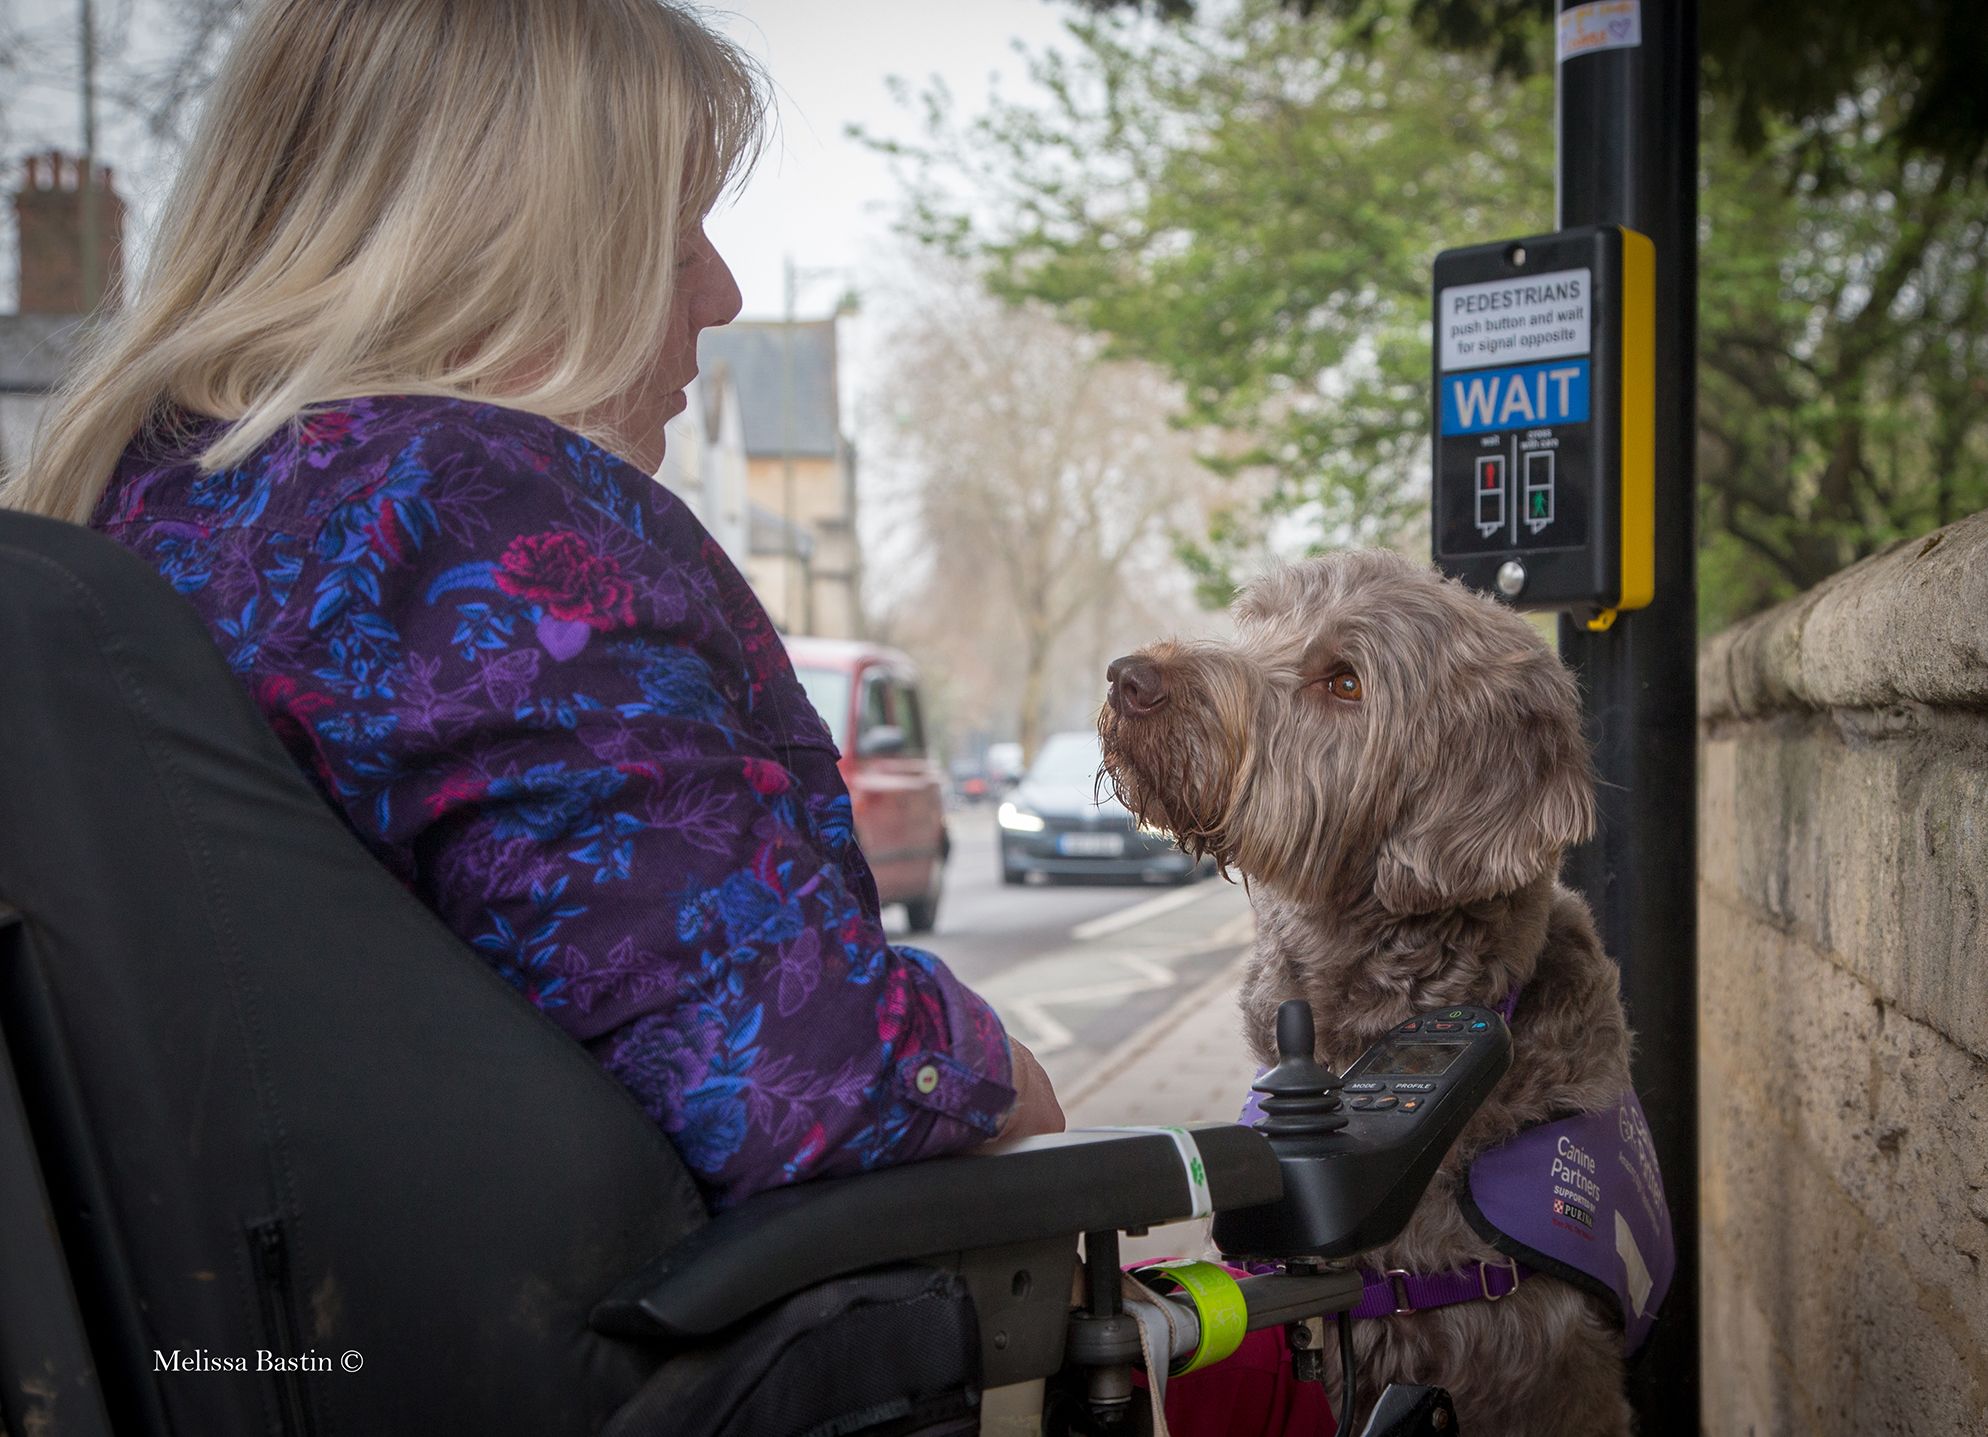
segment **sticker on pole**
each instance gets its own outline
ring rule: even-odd
[[[1557,60],[1563,64],[1572,57],[1606,50],[1635,47],[1641,44],[1640,0],[1595,0],[1562,11],[1558,16]]]

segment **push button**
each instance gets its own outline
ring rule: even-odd
[[[1411,1020],[1400,1025],[1398,1031],[1405,1032],[1417,1032],[1421,1027],[1421,1023],[1416,1020]]]
[[[1399,1107],[1400,1112],[1413,1113],[1419,1110],[1427,1099],[1411,1097],[1401,1100]]]
[[[1383,1095],[1372,1098],[1369,1103],[1370,1108],[1377,1111],[1395,1108],[1398,1100],[1392,1096]]]
[[[1387,1084],[1377,1081],[1361,1080],[1343,1084],[1343,1092],[1358,1094],[1373,1094],[1387,1091]]]
[[[1463,1030],[1464,1024],[1460,1022],[1435,1021],[1429,1024],[1430,1030],[1434,1032],[1454,1032]]]
[[[1482,1032],[1488,1030],[1488,1023],[1484,1020],[1479,1020],[1472,1022],[1469,1026],[1469,1030],[1473,1032]]]
[[[1347,1105],[1351,1110],[1360,1111],[1370,1110],[1375,1104],[1377,1100],[1371,1096],[1359,1096],[1350,1100]]]
[[[1392,1084],[1392,1090],[1396,1093],[1430,1094],[1434,1092],[1436,1086],[1432,1081],[1416,1080],[1414,1081],[1397,1081]]]
[[[920,1094],[929,1095],[935,1091],[939,1083],[939,1073],[935,1066],[928,1064],[919,1068],[915,1075],[915,1084]]]

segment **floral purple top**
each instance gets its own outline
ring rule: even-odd
[[[128,448],[92,523],[146,558],[192,602],[280,739],[370,850],[503,976],[596,1055],[672,1137],[714,1208],[774,1185],[906,1162],[992,1137],[1014,1102],[1006,1038],[994,1014],[932,955],[885,941],[874,882],[855,841],[833,741],[799,685],[767,615],[722,550],[672,494],[621,460],[541,416],[450,399],[385,397],[349,402],[296,423],[237,468],[204,475],[188,456],[216,431],[207,420],[176,440],[151,431]]]

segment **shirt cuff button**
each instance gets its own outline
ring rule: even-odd
[[[939,1074],[935,1065],[927,1064],[918,1069],[915,1075],[915,1085],[921,1094],[930,1095],[939,1084]]]

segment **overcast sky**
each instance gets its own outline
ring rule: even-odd
[[[779,124],[775,142],[735,206],[715,217],[711,233],[739,277],[749,315],[775,316],[781,311],[783,255],[809,270],[836,266],[861,286],[889,273],[888,240],[897,191],[886,163],[845,134],[852,122],[884,135],[908,136],[916,131],[909,114],[888,95],[887,79],[897,74],[916,84],[939,75],[967,109],[978,108],[997,73],[1010,93],[1026,87],[1016,41],[1035,47],[1055,42],[1072,7],[1057,0],[735,0],[705,11],[765,65],[778,91]],[[0,0],[0,22],[10,17],[24,32],[43,73],[4,99],[13,149],[79,145],[73,40],[78,0]],[[144,222],[164,178],[137,128],[106,115],[101,147]],[[127,29],[141,48],[147,25],[157,25],[157,0],[97,0],[102,31]],[[800,312],[826,313],[846,281],[818,275],[802,286]]]
[[[736,206],[716,219],[710,231],[740,279],[748,314],[777,314],[781,306],[781,256],[790,252],[802,266],[847,266],[871,281],[887,277],[865,272],[890,264],[889,223],[898,194],[885,161],[845,135],[851,122],[885,135],[915,136],[912,118],[887,94],[887,78],[895,73],[917,83],[938,74],[968,108],[978,108],[996,74],[1011,94],[1025,85],[1022,61],[1012,51],[1016,39],[1036,48],[1055,42],[1072,7],[1045,0],[741,0],[724,15],[725,29],[765,64],[779,92],[781,133]],[[819,279],[803,290],[802,311],[831,304],[838,287],[832,279]]]

